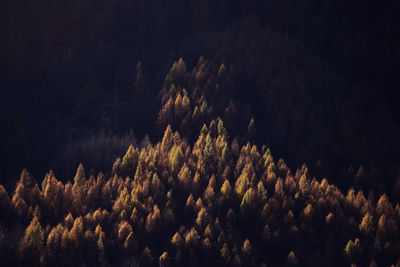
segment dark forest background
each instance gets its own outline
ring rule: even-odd
[[[0,182],[11,188],[23,168],[28,168],[36,179],[41,180],[48,169],[53,169],[59,178],[66,179],[73,176],[77,164],[83,161],[87,170],[104,171],[109,170],[114,159],[126,150],[129,143],[139,143],[147,133],[154,142],[160,135],[155,123],[160,107],[159,91],[165,75],[177,58],[182,57],[190,70],[202,56],[212,65],[218,67],[222,62],[229,71],[230,86],[224,92],[256,122],[254,142],[270,146],[276,157],[284,157],[290,166],[296,168],[305,162],[315,174],[328,179],[345,188],[352,186],[375,190],[380,193],[390,191],[398,177],[399,123],[400,108],[398,104],[400,20],[398,1],[336,1],[331,0],[239,1],[172,0],[100,1],[35,1],[15,0],[0,2],[0,13],[0,115],[2,120]],[[246,121],[243,128],[236,125],[229,130],[232,136],[240,135],[250,122]],[[211,93],[209,99],[217,107],[219,99]],[[355,184],[353,177],[360,172],[363,179]],[[138,74],[142,83],[136,84]]]

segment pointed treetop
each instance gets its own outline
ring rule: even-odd
[[[162,141],[162,147],[163,151],[167,152],[171,149],[173,141],[172,130],[171,126],[169,125],[168,125],[164,133],[164,135]]]
[[[74,178],[74,182],[76,185],[76,183],[80,185],[83,185],[85,177],[85,171],[82,163],[80,163],[77,170],[76,174]]]

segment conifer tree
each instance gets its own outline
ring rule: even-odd
[[[170,151],[169,154],[169,161],[172,172],[177,172],[179,169],[182,163],[184,155],[180,146],[174,145]]]
[[[172,147],[173,143],[172,133],[172,129],[170,125],[168,125],[164,133],[164,134],[161,145],[164,152],[168,152]]]
[[[44,233],[39,221],[37,217],[33,217],[33,218],[30,224],[27,228],[24,236],[20,243],[19,247],[19,251],[23,262],[25,264],[39,265],[40,254],[41,254],[44,243]]]

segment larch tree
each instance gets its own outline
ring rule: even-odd
[[[226,179],[223,184],[220,191],[221,191],[222,194],[225,199],[230,199],[232,195],[232,191],[233,191],[231,186],[229,180]]]
[[[182,112],[185,113],[189,112],[190,110],[190,103],[191,103],[190,99],[187,94],[184,94],[184,95],[182,99]]]
[[[76,174],[74,178],[74,183],[72,187],[72,192],[74,197],[77,198],[81,198],[86,191],[86,184],[85,173],[84,168],[82,163],[80,163],[76,172]]]
[[[125,242],[125,241],[130,233],[132,233],[132,228],[130,224],[126,221],[121,221],[119,225],[118,234],[118,238],[121,242]]]
[[[123,245],[124,248],[126,253],[129,255],[130,255],[136,251],[138,247],[138,242],[133,232],[131,231],[126,238]]]
[[[164,134],[161,145],[164,152],[170,152],[168,151],[172,148],[173,142],[173,138],[172,129],[170,125],[168,125],[164,133]]]
[[[161,110],[159,111],[157,120],[157,124],[160,130],[162,130],[166,125],[170,125],[173,121],[174,115],[174,101],[172,97],[169,97],[169,98],[163,106]]]
[[[170,167],[172,172],[177,172],[179,169],[181,165],[184,158],[184,156],[182,150],[180,146],[174,145],[170,151],[169,154],[169,159]]]
[[[171,244],[176,247],[178,248],[182,248],[185,243],[185,242],[180,233],[178,232],[176,232],[172,238],[171,240]]]
[[[119,169],[122,176],[132,176],[135,169],[138,161],[139,153],[137,149],[131,144],[130,145],[127,151],[121,161]]]
[[[189,189],[191,185],[191,172],[189,169],[189,168],[185,162],[181,169],[179,173],[178,174],[178,178],[181,183],[184,187],[185,189]]]
[[[8,194],[3,185],[0,185],[0,208],[2,211],[0,214],[0,220],[3,221],[7,221],[12,213],[11,212],[11,208],[12,206],[9,195]]]
[[[44,233],[40,223],[37,217],[34,217],[25,232],[25,234],[19,245],[19,251],[24,263],[29,263],[33,265],[39,265],[40,255],[42,251],[44,243]]]
[[[362,219],[362,220],[359,226],[359,230],[363,233],[367,235],[369,235],[373,233],[374,231],[374,224],[372,215],[368,213],[366,213]]]
[[[175,115],[178,119],[179,118],[182,116],[183,109],[182,111],[182,97],[180,93],[178,93],[175,99],[174,105],[174,109]]]
[[[185,82],[187,69],[186,70],[186,65],[182,57],[178,60],[178,62],[174,62],[174,63],[172,67],[168,76],[169,82],[172,83],[177,84],[175,85],[181,84]]]

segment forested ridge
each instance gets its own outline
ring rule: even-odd
[[[155,144],[146,139],[139,145],[130,145],[125,154],[117,158],[106,173],[86,174],[83,164],[79,165],[73,180],[60,181],[52,170],[38,183],[26,169],[22,171],[13,191],[9,194],[4,187],[0,186],[1,223],[0,234],[0,257],[5,265],[54,266],[86,265],[151,266],[159,264],[163,266],[209,265],[288,266],[355,265],[386,266],[398,263],[400,248],[399,234],[400,204],[391,201],[387,194],[375,195],[373,190],[366,192],[351,189],[343,192],[323,177],[313,177],[305,164],[296,170],[288,167],[283,159],[276,160],[267,146],[254,144],[257,128],[252,114],[224,94],[224,88],[229,86],[229,70],[223,63],[215,70],[202,57],[192,71],[188,71],[182,58],[173,64],[163,83],[159,95],[161,106],[155,124],[161,135]],[[397,196],[399,185],[398,181],[393,194]],[[237,135],[232,137],[229,128]]]
[[[400,266],[400,165],[398,154],[400,143],[399,75],[400,55],[400,4],[396,1],[286,0],[282,1],[136,0],[132,1],[76,0],[47,2],[19,0],[5,0],[0,3],[0,117],[3,127],[0,133],[0,266],[204,266]]]
[[[43,177],[46,169],[54,169],[63,176],[72,177],[74,167],[83,160],[90,169],[106,171],[112,166],[106,164],[123,151],[121,146],[113,137],[123,137],[133,143],[133,136],[126,136],[131,128],[140,141],[146,133],[153,141],[161,134],[154,128],[159,102],[156,97],[166,74],[175,60],[183,57],[190,71],[194,66],[203,55],[215,73],[222,63],[229,72],[229,86],[224,88],[227,95],[237,104],[247,107],[257,123],[256,144],[267,145],[297,169],[305,161],[317,175],[327,176],[345,190],[352,186],[352,178],[362,166],[369,183],[360,187],[367,191],[373,187],[381,194],[393,188],[398,172],[397,154],[399,141],[399,110],[397,106],[399,77],[396,67],[400,64],[399,39],[399,4],[395,1],[322,1],[312,0],[275,2],[269,1],[191,1],[173,0],[131,1],[118,0],[113,2],[88,0],[45,3],[7,0],[0,4],[0,76],[2,95],[0,100],[1,118],[8,130],[1,133],[1,182],[13,187],[12,177],[16,177],[23,168],[29,168],[36,177]],[[97,160],[72,147],[84,146],[91,139],[114,146],[113,155]],[[137,62],[141,62],[143,86],[135,87]],[[218,98],[207,97],[209,102],[217,103]],[[100,154],[92,149],[91,154]]]
[[[106,266],[110,265],[135,264],[142,266],[160,264],[177,266],[190,264],[199,265],[285,265],[289,266],[302,265],[310,266],[354,264],[376,266],[395,264],[398,260],[399,247],[398,228],[400,216],[400,205],[393,206],[386,195],[376,196],[371,193],[366,197],[362,191],[350,190],[344,194],[325,179],[319,180],[310,176],[306,165],[292,173],[282,159],[275,161],[269,149],[247,143],[240,147],[236,139],[230,142],[222,120],[212,120],[208,127],[204,125],[196,142],[191,145],[168,125],[161,142],[141,148],[130,146],[124,157],[116,159],[111,174],[86,177],[83,165],[79,165],[73,182],[61,183],[50,170],[39,186],[24,169],[11,197],[0,185],[2,228],[0,235],[0,250],[3,263],[7,265],[19,264],[33,266],[73,265],[80,264]]]

